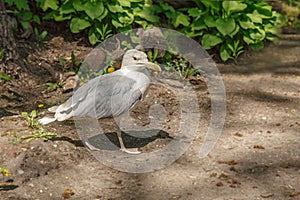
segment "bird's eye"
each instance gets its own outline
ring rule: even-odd
[[[133,57],[134,60],[138,60],[138,58],[134,56]]]

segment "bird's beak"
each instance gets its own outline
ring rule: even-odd
[[[148,62],[145,66],[148,68],[153,70],[156,71],[160,72],[161,70],[160,66],[151,62]]]

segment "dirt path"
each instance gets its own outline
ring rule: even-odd
[[[27,129],[20,115],[0,118],[0,153],[0,163],[11,170],[10,181],[0,187],[0,199],[61,199],[70,197],[70,199],[147,199],[151,200],[178,199],[286,199],[300,199],[300,80],[300,35],[284,35],[278,44],[270,46],[259,52],[253,52],[249,55],[242,58],[237,66],[222,65],[218,66],[223,77],[227,94],[227,116],[223,134],[212,152],[205,158],[200,160],[197,156],[200,149],[207,126],[206,122],[209,117],[208,102],[202,99],[204,121],[199,131],[200,137],[196,138],[186,153],[173,164],[161,170],[150,173],[140,174],[131,174],[117,171],[104,166],[93,157],[83,146],[72,123],[59,123],[49,128],[58,133],[58,138],[52,141],[44,142],[40,140],[35,140],[30,143],[11,145],[11,134]],[[0,182],[8,181],[0,176]]]

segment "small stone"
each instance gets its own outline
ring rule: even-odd
[[[268,193],[264,194],[259,195],[263,198],[269,198],[273,196],[275,194],[271,193]]]

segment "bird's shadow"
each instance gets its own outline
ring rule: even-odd
[[[127,131],[127,133],[122,131],[122,137],[124,144],[126,148],[141,148],[154,141],[158,139],[174,139],[168,133],[162,130],[156,129],[149,129],[151,130],[135,131]],[[94,148],[101,150],[119,150],[120,148],[120,144],[116,132],[107,132],[109,133],[100,134],[90,137],[84,140],[87,142]],[[85,147],[85,146],[82,141],[83,140],[75,140],[65,136],[61,136],[63,137],[57,137],[50,139],[53,141],[66,141],[72,144],[77,147]],[[150,137],[135,137],[133,136],[138,136],[140,135],[147,136],[147,135]]]
[[[135,131],[131,131],[123,132],[122,130],[122,137],[124,144],[126,148],[141,148],[154,141],[158,139],[174,139],[168,133],[162,130],[156,129],[149,129],[151,130]],[[120,149],[120,144],[116,132],[108,132],[110,133],[100,134],[96,135],[89,138],[85,141],[87,142],[95,148],[101,150],[116,150]],[[139,137],[139,135],[142,135],[143,137]],[[149,135],[149,137],[144,137],[145,136],[146,136]],[[133,137],[136,136],[138,137]]]

